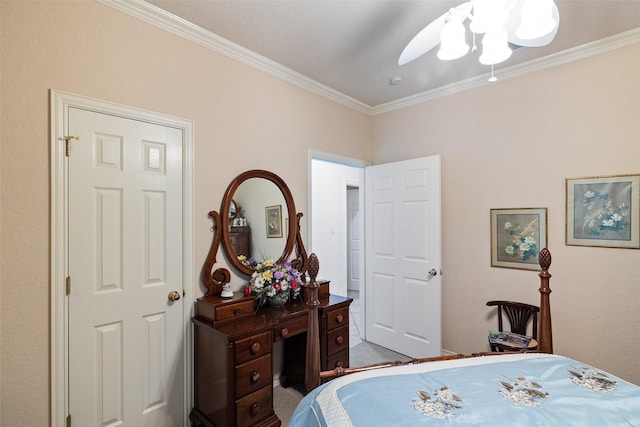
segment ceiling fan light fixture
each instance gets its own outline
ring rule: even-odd
[[[508,47],[508,43],[506,30],[500,27],[492,29],[486,33],[482,40],[483,52],[479,59],[479,62],[484,65],[492,65],[500,63],[508,59],[512,53],[512,49]]]
[[[524,40],[530,40],[542,37],[548,34],[555,29],[558,23],[553,16],[553,10],[554,4],[553,0],[525,0],[521,12],[521,23],[516,32],[517,37]]]
[[[471,31],[477,34],[482,34],[487,32],[491,28],[504,25],[508,18],[508,14],[505,8],[504,0],[473,0],[473,13],[469,27]]]
[[[437,55],[440,60],[451,60],[459,58],[465,55],[469,50],[469,46],[466,42],[465,35],[465,29],[462,21],[455,19],[450,19],[444,26],[440,35],[440,48]]]

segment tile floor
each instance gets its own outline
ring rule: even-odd
[[[348,290],[346,295],[354,300],[350,306],[350,317],[349,332],[350,330],[349,344],[350,348],[361,343],[363,341],[360,336],[361,328],[364,328],[364,325],[361,325],[360,318],[360,305],[359,292],[357,291]]]

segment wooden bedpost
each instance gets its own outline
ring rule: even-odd
[[[548,249],[545,248],[540,251],[539,258],[539,263],[542,271],[538,274],[541,280],[541,287],[539,288],[540,296],[540,313],[539,336],[539,351],[546,353],[553,353],[553,345],[549,296],[551,292],[549,285],[549,280],[551,276],[548,271],[551,264],[551,255]]]
[[[318,290],[319,286],[316,280],[319,269],[319,261],[316,254],[312,253],[309,257],[308,262],[308,272],[310,280],[307,286],[310,290],[308,299],[306,303],[310,308],[307,334],[306,364],[305,362],[305,385],[307,392],[320,385],[320,346],[319,331],[318,308],[320,304],[318,297]]]

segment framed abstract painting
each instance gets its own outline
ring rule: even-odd
[[[491,266],[498,267],[532,270],[539,270],[538,256],[541,249],[547,247],[547,208],[510,208],[506,209],[491,209]]]
[[[576,178],[566,178],[566,245],[610,247],[615,248],[640,248],[640,175],[621,175],[615,176]]]

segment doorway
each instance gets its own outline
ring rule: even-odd
[[[309,169],[310,173],[309,182],[311,233],[308,240],[308,248],[319,256],[320,264],[319,277],[331,280],[331,294],[353,297],[354,301],[350,307],[350,347],[355,346],[364,339],[364,306],[360,303],[365,291],[351,279],[364,277],[364,260],[363,243],[360,238],[364,225],[364,220],[358,209],[363,204],[361,188],[363,184],[365,162],[358,160],[320,152],[312,152],[310,156]]]
[[[350,162],[337,156],[311,154],[310,161],[311,249],[319,255],[321,265],[320,276],[331,280],[331,293],[348,296],[348,269],[347,194],[350,187],[358,187],[361,255],[359,259],[360,282],[358,303],[352,305],[360,322],[350,330],[360,329],[360,337],[350,338],[353,343],[361,338],[409,356],[441,355],[441,277],[440,192],[440,157],[434,156],[373,166]],[[344,174],[354,167],[362,174],[350,186]],[[323,254],[327,254],[328,269],[323,268]]]

